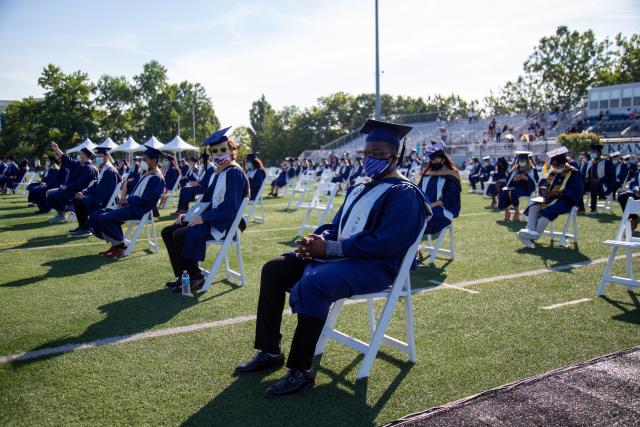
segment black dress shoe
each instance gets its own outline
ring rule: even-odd
[[[308,371],[300,371],[289,369],[286,375],[275,384],[271,386],[264,392],[267,397],[277,397],[305,391],[311,388],[315,385],[315,375],[312,369]]]
[[[177,280],[165,282],[166,287],[170,288],[174,288],[180,286],[181,286],[181,279],[179,278],[175,279]]]
[[[244,364],[237,366],[234,371],[237,374],[244,374],[248,373],[257,372],[271,367],[278,366],[282,366],[285,360],[284,356],[281,352],[278,356],[272,356],[265,352],[260,351],[248,362]]]
[[[203,287],[205,280],[204,278],[200,279],[192,279],[190,285],[190,290],[192,294],[194,294]],[[181,284],[181,280],[178,280],[178,285],[174,287],[173,288],[173,292],[181,292],[182,288]]]

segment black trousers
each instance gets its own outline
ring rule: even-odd
[[[590,187],[590,207],[591,211],[596,211],[597,207],[597,202],[599,198],[603,198],[605,197],[605,193],[603,189],[601,184],[591,184]]]
[[[626,209],[626,206],[629,199],[633,199],[636,200],[640,199],[640,196],[636,195],[635,192],[631,191],[627,191],[618,195],[617,199],[623,211]],[[639,215],[633,214],[632,213],[629,217],[632,219],[637,219]]]
[[[286,293],[299,281],[303,274],[305,265],[303,261],[290,257],[281,256],[266,263],[262,269],[259,301],[258,306],[254,347],[255,349],[275,354],[280,352],[282,313],[285,305]],[[307,370],[311,367],[316,344],[320,336],[326,319],[298,314],[298,320],[286,366],[291,369],[300,370]]]
[[[80,199],[76,198],[73,200],[74,206],[74,210],[80,229],[87,229],[86,224],[90,214],[85,205]]]
[[[204,278],[196,261],[186,258],[181,255],[186,240],[187,226],[183,225],[173,224],[162,229],[161,235],[167,249],[170,261],[175,277],[181,277],[183,271],[187,271],[191,280]]]

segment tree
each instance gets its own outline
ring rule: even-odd
[[[95,100],[96,110],[96,120],[98,124],[100,137],[104,138],[108,136],[117,141],[121,141],[132,132],[131,123],[131,109],[134,100],[133,87],[124,76],[114,77],[116,76],[102,75],[96,85],[96,96]]]
[[[633,34],[628,39],[619,33],[615,38],[615,43],[609,52],[610,62],[610,66],[601,68],[595,70],[597,75],[599,85],[609,85],[636,82],[640,81],[640,34]]]
[[[264,130],[264,124],[266,119],[269,114],[273,113],[274,110],[268,102],[263,94],[259,99],[253,102],[249,113],[251,126],[249,130],[252,140],[252,147],[254,151],[262,151],[261,142],[261,135]]]

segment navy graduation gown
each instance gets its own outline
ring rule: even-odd
[[[80,199],[90,213],[97,209],[106,207],[117,185],[120,180],[120,176],[114,167],[108,167],[105,165],[102,174],[102,178],[91,187],[84,191],[84,196]]]
[[[509,172],[507,180],[508,186],[512,190],[502,189],[499,195],[498,205],[499,209],[504,209],[511,205],[515,207],[519,207],[519,197],[529,197],[536,187],[536,183],[531,175],[530,171],[526,171],[518,169],[514,169]],[[527,177],[527,180],[515,181],[515,177],[519,175],[523,175]]]
[[[177,166],[169,166],[164,176],[165,180],[165,187],[167,191],[172,191],[176,183],[180,176],[180,172]]]
[[[584,192],[583,179],[578,170],[571,168],[569,173],[569,177],[560,192],[560,196],[549,203],[544,205],[540,212],[540,216],[548,218],[551,221],[555,220],[559,215],[569,213],[582,197]],[[561,185],[566,178],[566,174],[554,174],[549,188],[553,188]],[[529,206],[524,211],[524,215],[528,215]]]
[[[600,158],[597,163],[592,160],[589,162],[587,168],[587,176],[589,180],[590,191],[601,192],[608,196],[614,190],[616,181],[615,172],[615,167],[609,159]],[[594,182],[593,179],[599,179],[599,182]],[[601,162],[604,162],[604,166],[600,167]]]
[[[388,183],[393,184],[373,204],[366,220],[363,230],[340,242],[345,259],[333,262],[308,261],[302,277],[291,290],[289,302],[294,313],[326,319],[331,303],[353,295],[382,291],[392,284],[407,250],[414,242],[431,212],[428,203],[420,189],[408,181],[400,178],[386,178],[352,187],[347,191],[347,195],[361,186],[365,186],[364,195],[380,184]],[[321,226],[314,232],[328,240],[337,240],[339,224],[346,221],[350,211],[343,212],[344,204],[334,217],[332,223]]]
[[[266,171],[262,168],[258,168],[260,169],[255,169],[249,172],[248,177],[249,177],[250,189],[251,195],[250,200],[255,200],[266,177]]]
[[[213,239],[212,228],[226,234],[236,217],[243,200],[249,194],[249,181],[243,170],[237,166],[233,165],[214,175],[214,180],[203,196],[202,202],[211,202],[218,203],[216,207],[211,206],[201,214],[203,223],[188,228],[186,239],[181,254],[185,258],[196,261],[204,261],[206,254],[206,242]],[[224,189],[217,188],[220,183],[220,176],[225,173]],[[222,200],[214,200],[215,195],[223,195]]]
[[[441,199],[443,206],[431,207],[433,215],[429,221],[424,234],[436,234],[446,227],[451,224],[453,218],[458,217],[461,209],[461,196],[460,198],[461,187],[459,181],[455,178],[451,176],[422,176],[418,185],[424,193],[427,199],[431,204]],[[441,194],[437,194],[440,186]]]

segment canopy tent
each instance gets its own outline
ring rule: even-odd
[[[111,138],[107,137],[102,143],[97,146],[103,148],[108,148],[111,150],[112,150],[118,147],[118,146]]]
[[[198,147],[191,145],[184,141],[180,136],[181,135],[176,135],[170,142],[164,145],[161,149],[161,151],[166,151],[180,153],[186,151],[199,151]]]
[[[154,136],[153,136],[143,144],[144,146],[153,148],[158,150],[162,150],[162,148],[166,145],[162,143]],[[144,147],[140,147],[143,149],[144,151]]]
[[[87,148],[93,151],[96,147],[96,146],[89,138],[85,138],[83,142],[76,146],[70,149],[65,153],[69,154],[79,152],[84,148]]]
[[[130,154],[134,152],[139,151],[140,146],[130,135],[124,143],[111,150],[110,154],[111,153],[118,152],[125,152]]]

